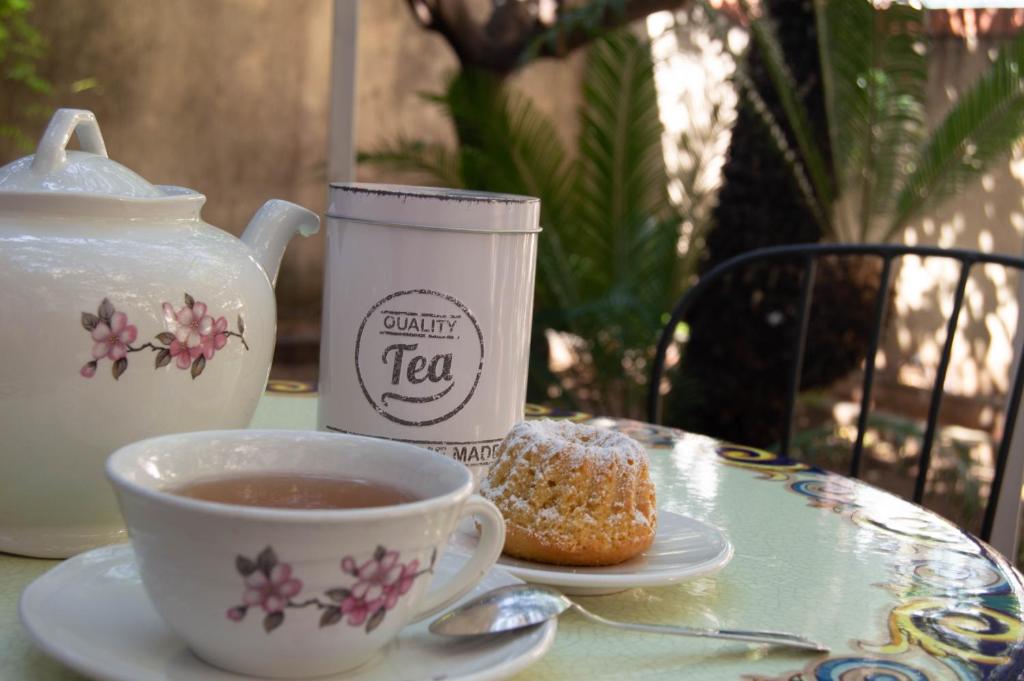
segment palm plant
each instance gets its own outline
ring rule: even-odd
[[[650,46],[624,31],[603,38],[589,50],[583,82],[579,140],[573,154],[565,147],[550,120],[527,99],[491,75],[466,69],[456,74],[445,94],[429,98],[444,108],[456,131],[458,149],[402,138],[389,145],[359,155],[361,162],[418,174],[429,182],[475,189],[526,194],[541,197],[544,233],[540,239],[530,380],[530,399],[551,401],[563,386],[573,390],[563,396],[563,403],[586,408],[599,403],[606,413],[638,414],[642,406],[642,372],[664,312],[681,290],[678,250],[680,216],[668,198]],[[581,360],[572,375],[558,380],[549,372],[546,336],[548,329],[574,336]]]
[[[929,136],[924,122],[927,49],[924,11],[895,1],[882,9],[869,0],[760,0],[761,16],[750,20],[751,45],[735,72],[740,101],[713,226],[707,237],[705,269],[750,248],[816,240],[884,241],[896,238],[904,227],[955,191],[1009,149],[1020,135],[1024,100],[1020,78],[1024,37],[1010,42],[990,69],[954,104],[943,122]],[[679,400],[665,407],[671,423],[688,429],[769,447],[777,441],[783,408],[777,388],[787,380],[789,341],[796,316],[794,287],[802,272],[799,262],[752,270],[721,286],[688,319],[691,330],[679,381],[701,397],[696,405]],[[866,348],[878,278],[877,261],[853,262],[843,271],[827,264],[818,273],[808,336],[812,338],[801,381],[802,389],[828,386],[860,365]],[[778,325],[766,324],[764,310],[783,311]],[[756,347],[744,340],[756,336]]]
[[[825,238],[853,241],[890,241],[910,222],[949,197],[1007,153],[1024,133],[1024,32],[1008,43],[987,71],[957,100],[940,124],[928,135],[925,119],[928,62],[924,10],[914,5],[894,2],[883,8],[868,0],[814,0],[831,154],[815,142],[804,103],[792,90],[793,79],[778,42],[775,26],[769,14],[751,20],[751,37],[762,56],[795,148],[785,155],[810,209],[820,222]]]

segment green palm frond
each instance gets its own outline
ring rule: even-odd
[[[462,187],[462,181],[457,156],[441,144],[424,142],[400,137],[393,142],[367,152],[360,152],[357,156],[357,162],[364,163],[396,171],[411,173],[431,183],[449,187]]]
[[[891,3],[886,9],[878,8],[869,0],[818,0],[816,7],[835,176],[844,193],[852,192],[858,204],[858,240],[868,239],[875,219],[892,214],[898,188],[897,179],[920,147],[925,133],[925,104],[928,66],[924,44],[924,10],[907,4]]]
[[[796,82],[787,64],[774,26],[769,16],[756,16],[752,13],[746,0],[740,0],[745,13],[751,17],[750,32],[752,41],[761,54],[775,93],[784,111],[788,128],[792,135],[814,193],[818,206],[814,211],[825,224],[824,228],[825,234],[832,234],[833,230],[829,223],[835,192],[823,152],[816,141],[807,110],[797,93]]]
[[[623,345],[632,345],[636,339],[627,338],[631,330],[657,328],[657,318],[669,305],[678,288],[675,281],[680,220],[669,200],[662,145],[663,127],[659,118],[652,60],[648,44],[623,31],[606,37],[590,49],[584,76],[579,145],[579,177],[573,247],[581,261],[579,276],[587,293],[585,306],[569,313],[589,317],[590,337],[599,329],[618,336]],[[643,318],[636,323],[630,323],[630,317]]]
[[[909,221],[926,208],[935,204],[962,188],[966,182],[982,173],[992,161],[1005,155],[1024,133],[1024,32],[1019,34],[1003,48],[995,63],[960,98],[929,138],[917,160],[907,168],[908,174],[895,201],[895,208],[885,239],[890,239]]]
[[[486,72],[462,71],[452,81],[443,102],[454,124],[460,147],[463,177],[474,188],[535,195],[544,194],[551,200],[555,209],[562,209],[569,201],[567,194],[571,185],[571,162],[553,122],[526,97],[515,91],[504,87],[498,79]]]
[[[639,401],[641,389],[632,377],[624,376],[625,359],[648,356],[663,314],[679,292],[679,252],[680,215],[670,201],[662,147],[663,128],[660,121],[649,45],[626,33],[606,35],[589,50],[583,85],[579,145],[574,156],[566,150],[552,121],[523,96],[490,74],[463,70],[456,75],[445,92],[427,99],[442,108],[453,124],[458,145],[451,153],[438,146],[404,140],[360,156],[362,161],[424,173],[452,185],[481,190],[539,196],[544,232],[538,243],[533,343],[544,348],[544,331],[550,328],[580,337],[585,358],[581,379],[595,397],[626,403]],[[531,352],[531,394],[559,383],[548,373],[546,354]]]
[[[806,168],[798,154],[791,146],[781,125],[742,66],[738,66],[733,78],[738,87],[744,90],[753,108],[780,155],[784,159],[805,202],[825,234],[830,234],[831,224],[827,217],[828,209],[819,203],[812,187]]]
[[[529,99],[504,87],[492,74],[462,70],[452,81],[442,102],[454,124],[459,141],[460,171],[465,186],[473,189],[530,195],[541,199],[541,222],[546,231],[538,249],[538,279],[536,303],[539,308],[564,310],[580,304],[579,287],[566,243],[572,223],[575,168],[551,120],[536,108]]]

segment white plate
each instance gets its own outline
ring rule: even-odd
[[[528,582],[552,586],[569,595],[604,595],[636,587],[663,586],[710,573],[722,568],[732,559],[733,546],[720,530],[698,520],[659,508],[657,512],[657,531],[651,547],[641,555],[617,565],[597,567],[572,567],[544,564],[501,555],[498,564],[512,574]],[[450,541],[461,551],[471,551],[477,543],[477,535],[471,519],[463,522]]]
[[[124,544],[101,548],[71,558],[38,578],[24,590],[20,604],[20,618],[37,646],[75,670],[103,681],[237,681],[254,678],[215,669],[195,657],[170,631],[151,606],[138,575],[130,545]],[[408,626],[375,660],[357,670],[321,679],[343,679],[347,681],[403,681],[443,679],[447,681],[496,681],[517,673],[543,656],[554,641],[556,626],[555,620],[522,632],[470,640],[447,640],[428,633],[429,620]],[[503,570],[495,567],[466,598],[503,585],[521,582]],[[466,560],[462,555],[444,555],[437,563],[438,580],[448,577]]]

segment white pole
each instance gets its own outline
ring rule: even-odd
[[[358,19],[358,0],[334,0],[332,42],[332,48],[327,166],[329,182],[347,182],[354,180],[356,77]]]

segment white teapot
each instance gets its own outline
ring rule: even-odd
[[[61,109],[54,114],[34,154],[0,168],[0,434],[0,551],[43,557],[64,557],[124,537],[114,497],[102,471],[105,457],[126,443],[163,433],[246,427],[267,381],[275,343],[276,309],[273,287],[285,245],[297,231],[307,236],[319,230],[318,215],[294,204],[273,199],[260,209],[239,239],[200,220],[205,196],[185,188],[153,185],[108,157],[95,116],[87,110]],[[82,152],[65,149],[73,133],[77,134]]]

